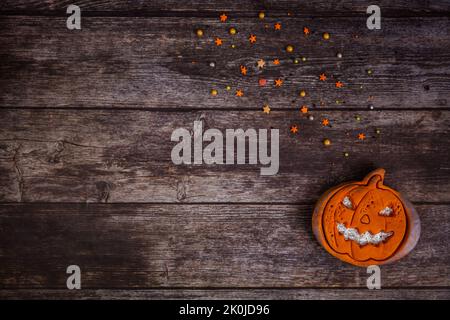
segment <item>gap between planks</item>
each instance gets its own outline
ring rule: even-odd
[[[219,112],[228,112],[232,111],[241,112],[249,112],[256,111],[260,112],[263,108],[224,107],[220,108],[205,107],[195,108],[172,108],[170,107],[166,108],[162,107],[156,108],[128,107],[61,107],[63,106],[55,107],[40,107],[22,106],[18,107],[14,106],[4,106],[0,105],[0,111],[27,110],[74,111],[101,111],[105,110],[122,111],[162,112],[173,113],[184,113],[208,111]],[[370,110],[366,107],[356,108],[347,108],[343,107],[338,109],[335,108],[319,107],[311,111],[336,112],[382,112],[386,111],[399,112],[421,112],[444,111],[450,111],[450,106],[448,107],[418,108],[398,108],[386,107]],[[282,107],[270,109],[273,112],[298,111],[296,107]]]

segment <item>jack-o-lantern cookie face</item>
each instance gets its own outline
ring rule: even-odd
[[[420,221],[418,216],[411,204],[401,197],[399,193],[383,184],[385,170],[379,169],[366,176],[363,181],[345,183],[326,192],[317,203],[313,217],[313,230],[318,240],[328,252],[342,260],[355,265],[362,266],[382,264],[397,260],[411,251],[417,243],[420,233]]]

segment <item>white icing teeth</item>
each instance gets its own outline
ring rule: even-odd
[[[389,207],[386,207],[380,211],[379,214],[380,215],[385,216],[389,216],[393,213],[393,209]]]
[[[381,231],[373,235],[368,231],[362,234],[359,233],[357,229],[353,228],[346,228],[344,224],[340,223],[337,223],[337,228],[338,232],[344,235],[344,239],[354,241],[360,245],[363,246],[368,244],[372,244],[376,245],[384,241],[394,233],[388,232]]]
[[[343,199],[342,203],[344,206],[350,209],[353,209],[353,206],[351,201],[349,197],[347,196]]]

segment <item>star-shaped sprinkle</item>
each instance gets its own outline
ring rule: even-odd
[[[323,73],[319,75],[319,80],[321,81],[325,81],[327,78],[327,76]]]
[[[222,13],[220,16],[220,21],[222,22],[226,22],[227,18],[228,18],[226,14]]]
[[[263,59],[259,59],[257,62],[257,67],[260,69],[264,68],[265,64],[266,64],[264,60]]]
[[[267,80],[263,78],[261,78],[260,80],[259,78],[258,84],[259,82],[259,86],[265,86],[267,84]]]
[[[274,65],[279,65],[280,64],[280,60],[278,59],[274,59],[273,62]]]
[[[290,128],[290,132],[294,134],[298,133],[298,126],[296,125],[292,125]]]
[[[310,29],[308,27],[304,27],[303,29],[303,33],[306,35],[309,35],[310,33]]]
[[[281,26],[282,28],[281,23],[277,22],[274,26],[274,29],[277,30],[281,30]]]
[[[364,133],[359,133],[358,135],[358,139],[361,140],[365,140],[366,137]]]
[[[240,67],[240,71],[242,75],[246,75],[247,73],[247,68],[246,67],[241,65]]]
[[[242,90],[238,89],[238,91],[237,89],[235,95],[238,97],[242,97],[244,94]]]
[[[223,43],[221,38],[217,37],[216,36],[215,41],[216,46],[221,46]]]
[[[329,124],[329,120],[325,118],[322,120],[322,125],[324,126],[328,126]]]
[[[306,114],[308,111],[308,107],[305,105],[303,105],[300,110],[302,112],[300,113]]]
[[[263,106],[263,111],[265,114],[269,114],[271,110],[270,106],[266,104],[266,105]]]
[[[283,85],[283,80],[280,78],[276,79],[275,80],[275,86],[277,87],[281,87],[282,83]]]
[[[336,88],[341,88],[345,85],[340,81],[337,81],[335,84]]]
[[[252,34],[249,36],[249,42],[253,44],[254,42],[255,44],[257,37],[256,39],[256,35]]]

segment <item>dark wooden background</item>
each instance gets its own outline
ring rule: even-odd
[[[366,28],[366,1],[148,1],[76,1],[82,10],[82,31],[67,31],[65,9],[72,1],[57,0],[47,1],[1,0],[0,13],[0,298],[439,298],[450,299],[449,235],[450,231],[450,1],[381,0],[382,30],[372,32]],[[387,169],[386,184],[399,190],[416,205],[422,220],[422,236],[415,250],[400,262],[382,267],[382,290],[366,290],[366,270],[342,263],[325,252],[313,238],[310,222],[314,202],[324,190],[347,179],[358,179],[377,166]],[[280,128],[280,173],[274,177],[261,177],[256,166],[174,166],[170,159],[170,133],[177,127],[191,128],[195,120],[202,120],[207,128]],[[239,76],[239,65],[279,57],[282,63],[277,68],[269,67],[262,73],[251,66],[249,77]],[[82,291],[66,290],[66,266],[77,263],[82,269]],[[299,115],[298,87],[304,87],[310,94],[305,100],[317,120],[309,121]],[[281,75],[286,83],[280,88],[259,88],[256,81],[261,73],[270,80]],[[324,71],[345,81],[345,89],[335,90],[332,83],[318,83],[317,75]],[[245,96],[240,99],[223,89],[227,85],[244,88]],[[227,27],[237,27],[236,48],[231,50]],[[216,34],[226,39],[223,48],[216,48],[211,41]],[[263,27],[281,21],[283,30],[277,33]],[[246,39],[250,31],[258,35],[258,43],[251,47]],[[308,56],[308,61],[295,66],[291,60],[295,56]],[[290,124],[300,124],[300,135],[289,134]],[[260,112],[265,101],[273,107],[270,116]],[[322,116],[333,120],[330,128],[320,127]],[[286,54],[283,49],[289,43],[297,47],[294,54]],[[361,143],[354,138],[360,130],[369,136]],[[307,25],[314,33],[304,40],[302,28]],[[226,11],[230,21],[223,25],[217,17]],[[321,41],[320,34],[326,31],[332,34],[330,42]],[[198,40],[193,31],[200,26],[206,35]],[[262,22],[255,17],[263,9],[268,17]],[[324,149],[321,139],[330,138],[333,145]],[[220,89],[217,98],[208,94],[212,88]],[[343,52],[343,59],[336,59],[336,52]]]

